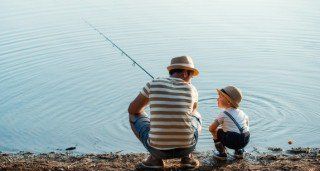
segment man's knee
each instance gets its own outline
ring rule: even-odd
[[[136,115],[130,115],[129,113],[129,119],[131,128],[134,133],[139,140],[141,140],[144,136],[144,135],[149,133],[150,125],[150,120],[146,114]]]

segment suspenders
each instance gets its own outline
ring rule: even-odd
[[[231,114],[226,111],[223,112],[235,123],[235,124],[238,128],[240,132],[240,134],[242,134],[244,129],[241,127],[240,126],[232,116]]]

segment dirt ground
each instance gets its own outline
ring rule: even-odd
[[[142,153],[138,154],[134,153],[128,154],[122,154],[119,152],[114,153],[98,154],[72,155],[72,152],[58,153],[53,152],[42,154],[35,154],[28,152],[22,152],[15,154],[0,153],[0,170],[28,170],[32,171],[45,170],[58,170],[56,171],[72,170],[88,171],[95,170],[135,170],[135,165],[144,159],[149,155]],[[320,171],[320,148],[297,148],[283,151],[282,149],[276,148],[270,148],[268,153],[257,153],[253,154],[247,153],[245,155],[245,159],[240,160],[236,160],[231,157],[229,157],[227,161],[221,162],[212,158],[212,152],[194,153],[194,155],[200,160],[200,166],[197,170],[309,170],[315,170]],[[178,158],[173,160],[165,160],[165,170],[183,170],[179,168],[179,162]]]

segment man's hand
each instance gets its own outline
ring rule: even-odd
[[[138,115],[144,113],[144,110],[147,105],[148,105],[149,101],[149,99],[145,97],[145,96],[140,93],[130,104],[128,110],[129,114],[132,115]]]

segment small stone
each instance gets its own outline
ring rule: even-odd
[[[65,149],[65,150],[69,151],[74,150],[77,148],[75,147],[69,147]]]
[[[288,150],[289,153],[296,154],[306,153],[310,153],[311,149],[309,148],[304,148],[298,147],[300,148],[293,148],[290,150]]]
[[[301,159],[301,157],[299,156],[290,156],[289,159],[293,161],[296,161]]]
[[[277,156],[268,154],[266,155],[262,155],[257,158],[260,160],[276,160],[279,158]]]
[[[268,147],[268,150],[276,152],[284,151],[283,150],[282,148],[274,147]]]

